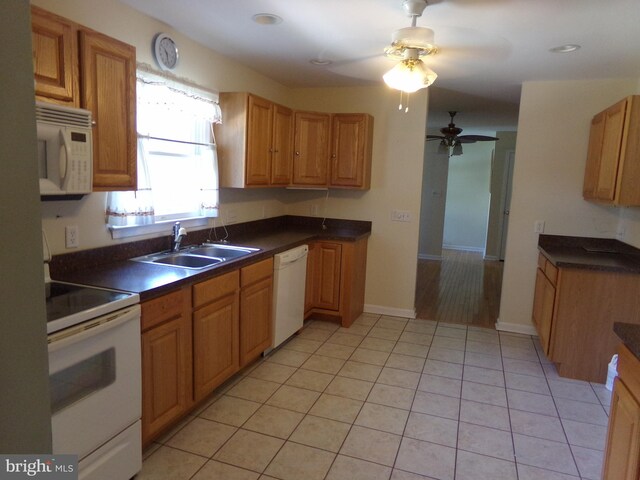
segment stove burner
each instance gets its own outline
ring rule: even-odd
[[[93,288],[54,282],[46,283],[46,300],[47,322],[49,322],[65,317],[131,296],[131,294]]]

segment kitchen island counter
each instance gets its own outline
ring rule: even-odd
[[[639,274],[640,270],[640,250],[618,240],[586,237],[580,237],[549,235],[540,234],[538,247],[542,254],[546,257],[557,267],[586,269]]]

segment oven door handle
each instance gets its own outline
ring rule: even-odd
[[[100,318],[82,323],[82,324],[49,335],[48,340],[48,349],[49,353],[53,352],[113,329],[128,321],[140,320],[140,305],[135,305],[128,308]]]

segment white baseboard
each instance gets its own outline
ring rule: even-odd
[[[537,331],[533,325],[527,325],[503,322],[498,319],[495,325],[497,331],[502,331],[523,334],[528,335],[537,336]]]
[[[420,254],[418,254],[418,259],[423,260],[442,260],[442,256],[440,255]]]
[[[472,252],[483,253],[484,255],[484,251],[485,251],[483,247],[475,247],[459,245],[455,245],[443,244],[443,249],[453,250],[466,251]]]
[[[416,317],[416,313],[415,308],[411,309],[402,309],[370,304],[364,304],[364,312],[384,315],[415,319]]]
[[[497,256],[493,255],[486,255],[482,258],[484,258],[484,260],[497,261],[500,259]]]

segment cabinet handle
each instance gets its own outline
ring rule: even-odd
[[[331,155],[332,158],[336,158],[336,154],[335,153]]]
[[[299,150],[298,152],[297,150],[295,153],[296,156],[299,156],[300,154]]]
[[[94,120],[91,121],[91,126],[94,127],[98,126],[97,125],[97,122]]]

